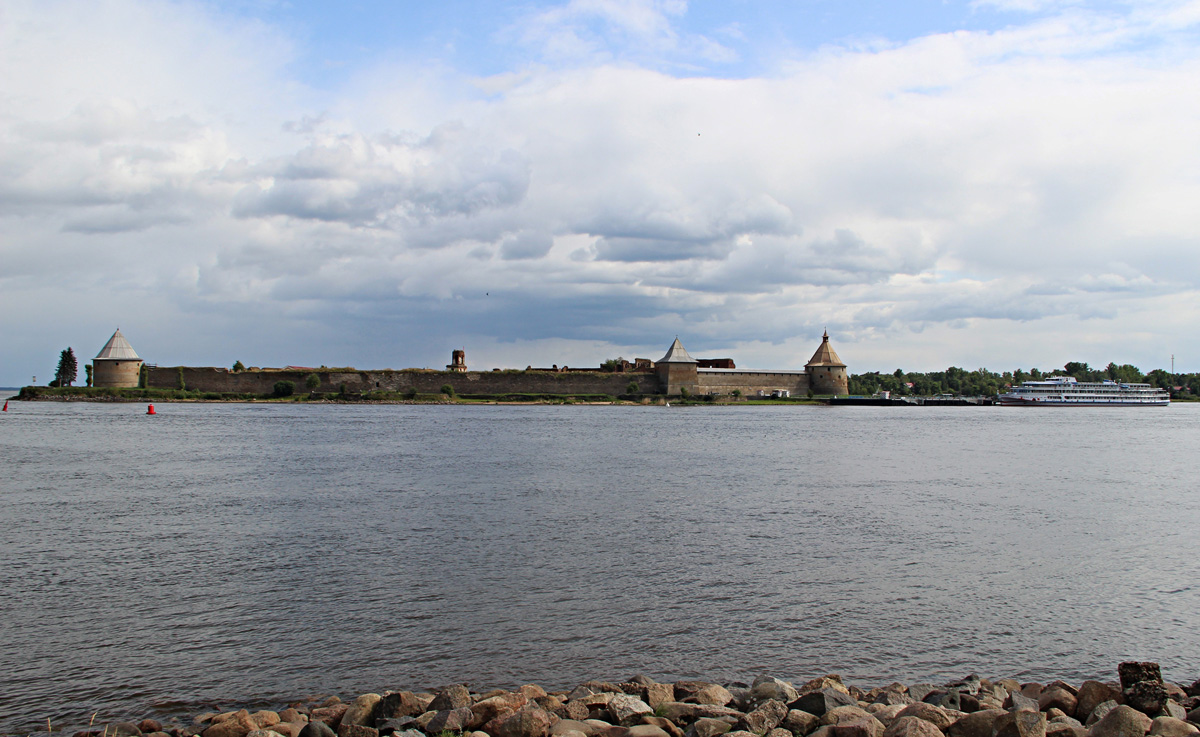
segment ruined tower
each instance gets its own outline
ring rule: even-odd
[[[140,370],[143,362],[118,328],[93,361],[93,387],[113,387],[132,388],[138,386]]]
[[[806,372],[808,376],[810,389],[814,394],[835,395],[849,394],[847,368],[830,344],[828,334],[826,330],[820,346],[806,365]]]
[[[467,366],[465,363],[465,350],[459,349],[452,350],[452,363],[446,366],[446,370],[454,372],[467,372],[468,370]]]

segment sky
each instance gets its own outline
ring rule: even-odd
[[[744,368],[802,368],[826,331],[850,371],[1055,368],[1072,361],[1200,370],[1200,0],[813,0],[303,1],[4,0],[0,19],[0,385],[46,384],[66,346],[87,363],[118,327],[144,359],[157,365],[443,367],[460,347],[472,369],[597,365],[610,357],[660,359],[676,335],[696,357],[731,357]]]

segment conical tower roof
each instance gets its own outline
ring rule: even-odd
[[[677,337],[676,338],[667,353],[658,363],[698,363],[698,361],[690,356]]]
[[[826,330],[823,335],[823,341],[806,366],[815,366],[846,367],[832,347],[829,342],[829,337]]]
[[[96,357],[96,360],[141,360],[119,329],[117,329]]]

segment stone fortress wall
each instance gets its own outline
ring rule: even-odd
[[[808,373],[800,371],[778,372],[698,369],[698,391],[702,394],[731,394],[736,390],[741,391],[743,395],[754,396],[761,390],[767,394],[781,390],[789,391],[792,396],[805,396],[810,389]]]
[[[739,391],[744,397],[785,391],[794,395],[847,393],[847,369],[832,349],[826,333],[820,348],[802,371],[736,370],[731,359],[694,360],[677,340],[659,363],[641,359],[634,363],[623,362],[617,371],[549,369],[467,371],[464,351],[456,350],[446,371],[419,369],[361,371],[350,369],[306,368],[232,370],[218,367],[165,367],[146,365],[147,387],[222,393],[271,394],[277,381],[292,381],[295,393],[337,393],[364,394],[371,391],[437,393],[448,384],[460,395],[548,394],[553,395],[605,395],[658,394],[731,395]],[[314,373],[320,381],[313,391],[305,382]],[[729,368],[711,368],[716,362]],[[636,391],[630,391],[631,382],[637,385]]]
[[[293,381],[296,393],[307,393],[306,378],[315,373],[320,379],[316,393],[338,393],[343,385],[348,393],[360,394],[376,390],[402,392],[412,389],[421,394],[438,393],[445,384],[452,386],[456,394],[559,394],[563,395],[594,394],[625,395],[631,382],[638,384],[638,393],[654,394],[659,392],[657,378],[650,372],[611,373],[607,372],[497,371],[448,371],[402,370],[355,371],[334,369],[266,370],[232,371],[224,368],[204,367],[147,367],[147,386],[153,388],[178,389],[181,375],[185,388],[205,392],[270,394],[278,381]]]

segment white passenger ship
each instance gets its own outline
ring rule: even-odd
[[[1108,380],[1100,382],[1079,382],[1073,377],[1065,376],[1036,381],[1027,381],[999,396],[999,404],[1006,406],[1036,406],[1127,405],[1164,406],[1170,403],[1169,394],[1166,390],[1143,383],[1120,383]]]

